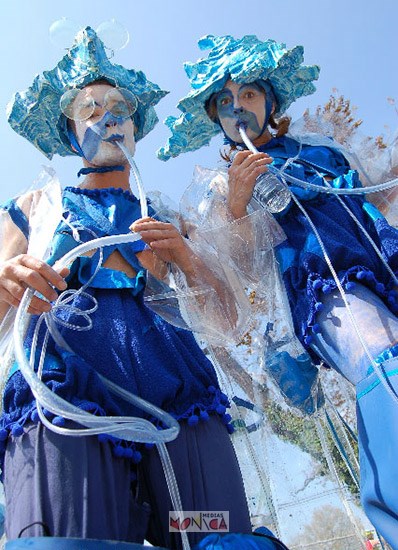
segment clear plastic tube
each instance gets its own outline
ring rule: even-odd
[[[292,176],[281,170],[279,170],[272,165],[268,165],[268,171],[284,179],[293,184],[309,190],[332,195],[359,195],[368,194],[390,189],[398,185],[398,178],[389,181],[381,184],[364,187],[350,189],[342,188],[344,189],[329,187],[324,187],[306,182]],[[248,137],[243,126],[239,126],[239,131],[243,141],[246,146],[251,152],[256,153],[260,152],[253,144]]]
[[[381,383],[394,402],[398,402],[398,397],[389,384],[385,377],[381,367],[372,356],[353,314],[345,293],[320,236],[316,228],[311,219],[308,215],[305,209],[296,196],[292,193],[292,198],[296,205],[302,211],[315,235],[320,246],[325,260],[332,274],[334,280],[342,298],[354,329],[358,337],[362,347],[370,363],[374,369]],[[327,190],[332,194],[359,194],[357,193],[347,193],[347,191],[359,191],[355,189],[350,190],[342,189],[337,190],[336,188],[316,186],[318,185],[306,184],[302,180],[297,180],[298,184],[302,187],[317,190],[315,191]],[[259,152],[248,137],[243,126],[239,126],[239,131],[243,141],[249,150],[254,153]],[[365,192],[375,192],[376,188],[380,189],[385,183],[377,186],[367,187]],[[283,177],[292,182],[296,183],[296,178],[292,178],[283,172]],[[270,165],[269,170],[275,173],[281,172]],[[362,187],[359,190],[361,194],[365,191]],[[393,281],[397,280],[394,273]],[[398,179],[394,181],[398,184]]]
[[[148,216],[148,209],[146,199],[146,194],[138,168],[130,152],[121,140],[115,140],[114,143],[116,145],[121,149],[129,163],[132,170],[132,173],[138,190],[140,202],[141,210],[141,214],[143,218]],[[91,130],[96,133],[102,138],[99,128],[94,125],[91,126]]]
[[[361,344],[363,350],[368,358],[370,363],[373,367],[380,381],[392,399],[398,403],[398,397],[394,392],[385,377],[380,366],[373,357],[368,347],[357,323],[351,308],[349,304],[344,290],[328,255],[323,242],[315,226],[302,205],[296,197],[292,195],[294,201],[306,218],[314,233],[321,248],[326,262],[332,274],[334,280],[342,298],[350,318],[352,324]]]
[[[67,435],[81,436],[90,434],[109,433],[126,440],[148,443],[154,443],[170,441],[177,437],[179,430],[178,422],[164,411],[138,397],[126,392],[123,388],[119,388],[119,395],[158,419],[168,427],[164,430],[158,430],[149,422],[143,419],[127,417],[98,417],[72,405],[55,394],[43,383],[34,371],[33,366],[29,364],[23,345],[28,319],[27,310],[34,294],[34,290],[28,289],[25,293],[17,312],[14,327],[15,354],[22,373],[26,379],[38,403],[38,411],[43,407],[56,415],[72,420],[85,427],[81,429],[71,429],[53,425],[49,426],[53,431]],[[79,256],[94,249],[121,243],[132,242],[141,238],[138,234],[130,233],[124,235],[108,236],[94,239],[87,243],[83,243],[65,255],[59,262],[59,268],[69,265]],[[107,384],[111,391],[116,391],[117,387],[107,380]]]
[[[131,167],[134,178],[138,189],[141,209],[141,214],[143,218],[148,217],[148,208],[147,204],[146,195],[140,174],[137,166],[132,156],[125,145],[120,141],[116,141],[116,143],[125,155]]]
[[[27,311],[34,293],[33,289],[26,289],[17,312],[13,330],[15,355],[21,371],[34,395],[40,420],[47,428],[57,433],[76,437],[106,433],[128,441],[156,444],[158,450],[174,509],[179,515],[182,507],[178,486],[172,464],[165,443],[172,441],[178,436],[180,428],[177,420],[166,412],[147,401],[127,391],[99,374],[100,379],[109,390],[159,420],[167,428],[160,430],[148,420],[137,417],[111,416],[98,417],[73,405],[51,391],[41,380],[41,376],[48,337],[51,332],[56,341],[70,350],[57,328],[52,314],[46,314],[47,330],[44,340],[45,344],[41,350],[38,373],[34,369],[34,351],[32,365],[27,359],[24,347],[24,341],[30,318]],[[139,234],[130,233],[120,235],[97,238],[78,246],[65,255],[58,263],[59,270],[73,262],[77,257],[97,248],[101,251],[100,260],[95,273],[97,272],[102,262],[102,247],[131,242],[141,239]],[[147,200],[138,169],[132,157],[124,145],[118,142],[119,146],[126,156],[132,169],[139,193],[142,218],[148,216]],[[55,425],[46,418],[43,409],[46,409],[56,416],[71,420],[84,427],[80,428],[67,428]],[[91,329],[89,314],[98,308],[96,301],[92,308],[84,312],[75,311],[89,321],[84,330]],[[182,530],[181,534],[183,550],[191,550],[186,531]],[[63,296],[63,305],[72,299],[72,295],[67,295],[72,291],[64,291]],[[76,292],[83,292],[87,284]]]
[[[125,399],[147,412],[168,426],[165,430],[158,430],[146,419],[119,416],[107,417],[99,417],[91,414],[71,404],[52,392],[39,378],[29,364],[24,348],[23,343],[29,318],[25,315],[34,293],[30,288],[25,293],[17,312],[14,329],[15,355],[22,373],[26,379],[39,406],[48,410],[55,415],[64,417],[86,427],[82,429],[69,429],[53,425],[49,426],[52,430],[62,434],[76,436],[109,433],[126,440],[147,443],[154,443],[171,441],[177,437],[179,430],[178,422],[166,412],[134,395],[127,392],[120,387],[120,391]],[[107,380],[107,386],[115,392],[115,385]]]

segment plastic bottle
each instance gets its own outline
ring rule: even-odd
[[[259,176],[253,192],[253,200],[262,207],[266,209],[273,214],[281,212],[287,207],[290,202],[291,198],[290,192],[286,184],[278,179],[274,174],[268,172]]]

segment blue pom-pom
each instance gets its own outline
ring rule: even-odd
[[[316,279],[312,282],[312,286],[314,290],[317,290],[321,288],[323,284],[321,279]]]
[[[117,445],[113,447],[113,452],[115,456],[120,457],[124,456],[124,450],[122,446],[121,445]]]
[[[145,445],[144,445],[147,450],[151,450],[154,446],[154,443],[145,443]]]
[[[356,277],[358,280],[362,280],[366,279],[367,275],[368,274],[364,271],[358,271],[356,275]]]
[[[193,414],[188,419],[188,425],[193,426],[197,425],[199,421],[199,417],[197,415]]]
[[[24,432],[24,431],[21,425],[17,424],[16,424],[12,427],[11,432],[14,437],[18,437],[22,435]]]
[[[133,458],[134,454],[134,452],[132,448],[124,448],[124,457],[129,458]]]
[[[312,326],[312,330],[315,334],[319,334],[321,332],[321,328],[319,324],[317,323],[316,323]]]
[[[222,418],[222,422],[227,425],[228,424],[231,422],[232,418],[230,414],[226,413],[227,414],[224,414]]]
[[[98,440],[102,443],[104,443],[108,441],[109,441],[109,436],[106,434],[99,434],[98,436]]]
[[[307,335],[306,337],[305,335],[304,341],[306,345],[310,345],[313,341],[313,337],[311,335]]]
[[[375,286],[375,288],[377,292],[382,293],[385,291],[385,285],[382,283],[378,282]]]
[[[229,434],[230,434],[234,433],[235,429],[233,425],[231,424],[229,424],[225,427],[227,427],[227,430]]]
[[[208,421],[210,417],[207,411],[203,410],[204,411],[200,411],[200,419],[203,421]]]
[[[322,292],[325,294],[329,294],[331,292],[332,288],[333,287],[329,284],[327,283],[322,286]]]
[[[370,271],[368,272],[367,272],[365,277],[366,281],[371,282],[375,280],[374,274]]]
[[[38,409],[33,409],[30,415],[30,419],[31,417],[32,422],[37,423],[39,420],[39,414],[37,410]]]
[[[345,284],[345,288],[348,292],[349,291],[353,290],[356,286],[355,282],[351,281],[349,281]]]
[[[315,303],[315,311],[318,312],[322,311],[324,308],[324,306],[322,302],[319,302]]]
[[[228,398],[224,393],[220,392],[220,402],[225,405],[228,406],[229,404],[229,400]]]
[[[216,388],[214,386],[210,385],[208,388],[208,392],[211,394],[217,393],[216,392]]]
[[[62,427],[65,426],[65,418],[64,418],[61,416],[57,416],[52,419],[52,423],[53,425]]]
[[[138,451],[134,451],[133,453],[132,460],[134,464],[138,464],[142,459],[142,454]]]
[[[5,428],[1,428],[3,429],[0,429],[0,441],[4,441],[7,440],[8,436],[8,432]]]
[[[218,404],[216,408],[216,412],[220,415],[223,415],[226,411],[226,407],[223,405],[222,404]]]

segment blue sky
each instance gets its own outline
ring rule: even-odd
[[[14,92],[29,87],[36,73],[53,68],[64,52],[50,41],[48,29],[55,20],[66,17],[81,26],[90,25],[96,29],[100,23],[113,18],[124,24],[130,34],[130,42],[126,48],[115,53],[114,62],[144,70],[148,77],[170,92],[157,109],[160,121],[170,114],[178,114],[175,105],[188,90],[188,82],[182,67],[184,60],[195,60],[202,55],[197,46],[197,39],[206,34],[231,34],[237,37],[247,34],[255,34],[261,39],[271,38],[285,42],[289,48],[301,43],[305,49],[305,62],[322,66],[316,94],[299,100],[289,111],[293,118],[299,117],[307,107],[313,108],[327,101],[334,87],[357,107],[357,115],[364,120],[363,131],[371,136],[396,130],[398,119],[396,111],[386,98],[391,97],[398,101],[398,72],[396,67],[398,6],[397,0],[381,0],[371,3],[355,0],[256,0],[249,1],[187,0],[152,1],[120,0],[105,1],[71,0],[62,3],[51,0],[15,0],[11,3],[1,0],[0,68],[2,79],[0,90],[0,120],[1,160],[3,179],[0,189],[0,201],[19,193],[30,186],[39,173],[43,164],[48,165],[49,161],[29,143],[14,132],[6,122],[5,107]],[[160,122],[155,130],[137,146],[136,160],[147,190],[158,189],[177,200],[190,181],[195,163],[211,167],[217,164],[220,140],[215,139],[211,146],[164,163],[156,159],[155,152],[167,139],[168,131]],[[78,158],[54,158],[51,163],[63,185],[75,185],[79,162]]]

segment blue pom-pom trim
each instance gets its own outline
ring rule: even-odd
[[[173,416],[180,422],[185,421],[193,428],[201,422],[208,422],[211,415],[219,415],[229,434],[233,432],[232,418],[226,412],[230,405],[228,397],[214,386],[209,386],[207,390],[208,394],[201,403],[192,404],[183,414]],[[0,470],[3,470],[5,447],[9,436],[18,437],[24,433],[24,425],[28,422],[38,423],[40,421],[37,409],[34,403],[26,407],[22,414],[20,410],[16,410],[9,414],[3,413],[0,429]],[[110,444],[114,456],[131,460],[132,464],[138,464],[142,459],[143,453],[153,448],[154,444],[149,443],[145,444],[122,440],[109,434],[98,434],[98,440],[104,444]],[[99,416],[104,416],[107,412],[95,403],[90,401],[79,401],[76,405],[83,410]],[[66,422],[63,417],[53,415],[50,411],[43,409],[46,418],[56,426],[64,426]],[[163,428],[155,418],[150,419],[159,429]]]
[[[306,324],[302,327],[301,336],[301,340],[305,346],[310,347],[314,340],[313,335],[320,332],[320,327],[316,320],[316,315],[323,310],[323,306],[322,299],[324,294],[329,294],[337,289],[336,282],[331,278],[324,279],[319,273],[310,273],[307,284],[307,295],[309,299],[309,311]],[[339,274],[339,280],[344,289],[349,292],[354,289],[358,281],[372,290],[383,300],[393,313],[398,313],[398,292],[392,289],[393,280],[390,287],[377,280],[373,271],[363,266],[354,266],[344,272]]]

